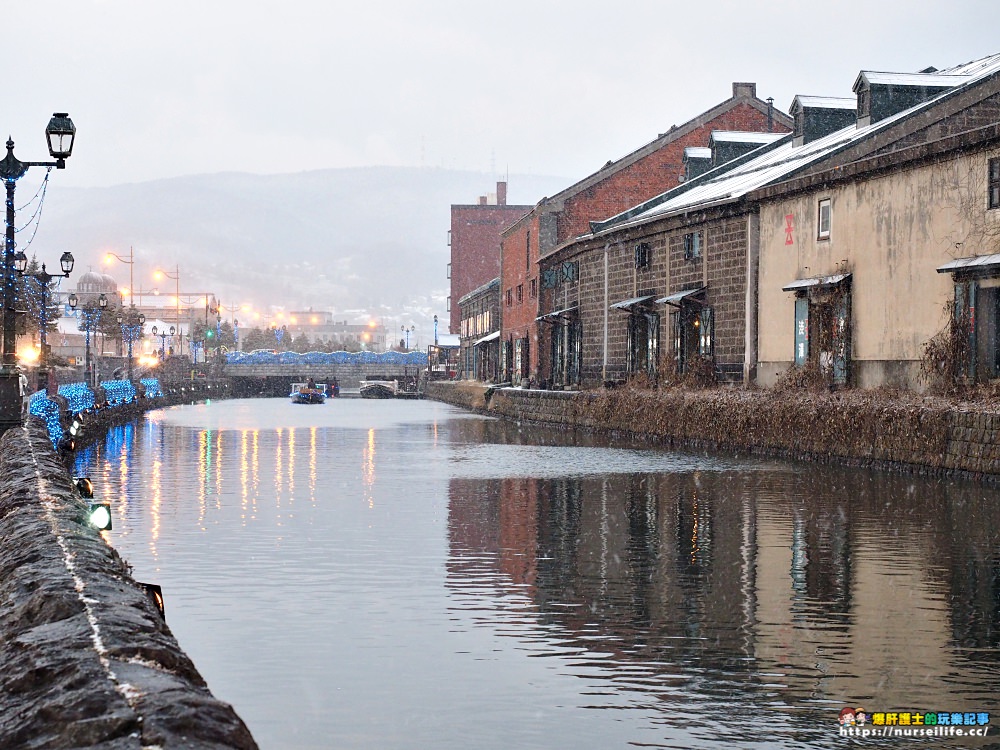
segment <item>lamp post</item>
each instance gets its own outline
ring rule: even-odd
[[[48,170],[65,168],[65,160],[71,155],[76,130],[74,125],[66,113],[54,113],[45,130],[49,153],[54,158],[55,162],[21,162],[13,154],[14,142],[9,138],[6,144],[8,153],[0,162],[0,177],[4,182],[6,190],[6,225],[3,270],[4,274],[3,299],[2,360],[0,364],[0,435],[10,428],[22,424],[20,381],[16,360],[15,302],[16,298],[14,261],[16,245],[15,238],[15,193],[16,183],[31,166],[45,166]]]
[[[114,262],[115,260],[127,264],[129,267],[130,278],[129,287],[130,305],[134,307],[135,290],[134,285],[134,257],[132,245],[130,246],[128,260],[120,256],[113,252],[107,252],[105,256],[105,262],[109,264]]]
[[[433,318],[434,328],[434,345],[437,346],[438,344],[438,321],[439,323],[438,315],[435,314]]]
[[[167,278],[175,280],[175,314],[176,318],[175,323],[179,332],[181,329],[181,303],[179,290],[180,286],[179,282],[180,276],[179,269],[179,265],[176,265],[174,274],[160,269],[154,271],[154,278],[158,279]],[[182,354],[183,336],[181,336],[181,350],[177,353]]]
[[[85,332],[85,381],[90,388],[94,388],[96,384],[95,374],[91,359],[90,340],[91,331],[98,328],[102,314],[107,307],[108,301],[106,294],[101,293],[97,301],[98,307],[87,306],[81,311],[84,319],[83,323]],[[76,309],[76,295],[70,295],[70,306]]]
[[[140,312],[136,315],[133,314],[134,310],[129,309],[128,323],[121,310],[117,316],[117,321],[121,329],[123,338],[127,340],[128,372],[128,378],[131,383],[133,377],[133,341],[137,338],[141,337],[143,327],[145,320],[145,316]]]
[[[172,337],[175,333],[175,327],[170,325],[169,332],[165,329],[161,332],[158,333],[157,326],[153,325],[150,332],[155,336],[159,336],[161,339],[161,349],[160,356],[161,360],[165,360],[165,340],[168,335]]]
[[[408,327],[404,325],[405,326],[401,326],[401,331],[405,333],[405,348],[408,352],[409,348],[409,334],[414,331],[415,331],[416,327],[412,325]]]
[[[34,273],[26,273],[27,260],[22,251],[15,254],[14,265],[16,271],[23,276],[35,279],[40,286],[41,292],[40,319],[39,334],[40,350],[37,374],[37,390],[48,390],[48,374],[47,313],[49,285],[54,278],[69,277],[74,265],[74,258],[69,251],[63,253],[60,259],[60,265],[63,273],[54,275],[47,272],[45,264],[42,264],[41,271]]]

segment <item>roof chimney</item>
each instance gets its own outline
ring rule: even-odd
[[[733,98],[756,98],[756,82],[733,82]]]
[[[483,195],[481,196],[480,196],[478,201],[478,205],[487,205],[487,196]]]
[[[506,205],[507,195],[507,185],[506,181],[498,181],[496,190],[497,200],[497,205],[504,206]]]

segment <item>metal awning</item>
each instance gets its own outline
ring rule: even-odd
[[[551,321],[561,317],[568,317],[568,314],[574,312],[579,308],[575,305],[573,306],[556,311],[550,312],[537,317],[534,322],[545,321]]]
[[[634,307],[644,305],[654,299],[654,295],[647,295],[617,302],[611,305],[609,309],[627,310],[627,311]]]
[[[936,269],[938,273],[953,273],[965,270],[984,273],[998,270],[1000,267],[1000,254],[985,255],[962,258],[953,260],[941,266]]]
[[[658,299],[656,301],[657,304],[665,304],[680,307],[683,301],[690,297],[704,293],[707,287],[703,286],[696,288],[674,293]]]
[[[495,331],[482,337],[474,342],[472,346],[477,346],[481,344],[486,343],[498,339],[500,336],[500,331]]]
[[[814,277],[796,280],[788,284],[781,289],[784,291],[794,291],[823,288],[838,285],[851,277],[852,273],[843,273],[834,275]]]

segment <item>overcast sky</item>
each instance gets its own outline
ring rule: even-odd
[[[786,111],[794,94],[848,95],[860,69],[914,71],[930,65],[942,68],[1000,51],[997,0],[956,0],[948,3],[878,0],[813,3],[800,1],[687,3],[622,0],[608,2],[525,0],[506,2],[383,0],[332,1],[182,0],[155,3],[138,0],[18,0],[4,8],[6,102],[0,127],[13,136],[20,160],[47,159],[42,129],[53,111],[68,111],[79,129],[75,153],[55,184],[95,186],[232,170],[264,174],[367,165],[440,166],[495,174],[530,173],[580,179],[729,96],[734,80],[757,81],[759,95]]]

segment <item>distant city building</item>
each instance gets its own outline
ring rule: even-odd
[[[374,351],[384,351],[392,347],[395,341],[390,340],[384,324],[373,320],[366,323],[351,323],[346,320],[336,320],[332,312],[311,310],[293,311],[282,316],[282,319],[273,321],[286,329],[287,333],[295,339],[305,335],[319,348],[325,348],[332,342],[344,345],[353,345],[360,349]]]

